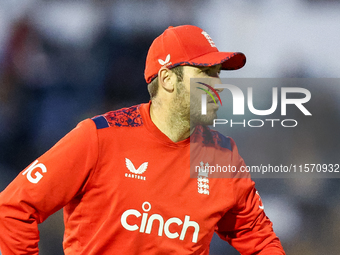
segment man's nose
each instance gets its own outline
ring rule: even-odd
[[[219,78],[214,78],[213,84],[212,85],[215,89],[217,92],[217,93],[221,93],[224,89],[225,88],[216,88],[217,83],[218,84],[222,84],[221,79]]]

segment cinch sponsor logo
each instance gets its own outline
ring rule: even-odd
[[[139,228],[139,232],[149,234],[151,233],[154,221],[158,221],[158,236],[162,236],[163,232],[168,238],[172,239],[179,238],[180,240],[184,240],[188,229],[193,227],[194,231],[192,238],[192,242],[196,243],[198,238],[200,227],[198,223],[194,221],[190,221],[190,216],[185,215],[184,221],[176,217],[169,218],[165,221],[163,217],[159,214],[153,214],[149,216],[149,212],[151,209],[151,204],[147,201],[142,204],[142,209],[144,213],[139,212],[138,210],[132,209],[127,210],[122,214],[121,219],[121,223],[123,227],[127,230],[132,231],[137,231]],[[172,224],[179,226],[183,225],[180,233],[176,232],[170,232],[170,227]],[[142,217],[140,225],[135,224],[131,225],[131,219],[136,218]]]

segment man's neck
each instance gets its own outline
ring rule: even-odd
[[[169,139],[176,143],[177,142],[184,140],[190,136],[194,130],[194,128],[190,128],[190,121],[182,119],[179,114],[173,111],[168,107],[166,107],[162,104],[151,104],[150,109],[150,116],[152,121],[160,131],[166,135]]]

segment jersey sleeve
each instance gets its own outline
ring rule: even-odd
[[[220,238],[228,242],[243,255],[257,254],[262,255],[284,255],[285,253],[279,239],[274,232],[272,227],[272,223],[265,214],[263,205],[259,194],[255,188],[255,183],[251,179],[249,173],[241,173],[233,178],[233,182],[234,207],[225,214],[218,223],[216,227],[216,232]],[[233,152],[232,160],[239,169],[246,166],[243,160],[239,155],[235,144],[232,140]]]
[[[38,255],[38,245],[39,237],[38,224],[44,221],[47,217],[63,207],[75,196],[82,193],[91,177],[95,168],[98,156],[98,145],[97,132],[93,120],[85,120],[77,125],[77,127],[70,132],[48,151],[32,163],[17,176],[0,195],[0,249],[3,255],[34,254]]]

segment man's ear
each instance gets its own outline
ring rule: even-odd
[[[163,67],[159,70],[158,74],[159,84],[162,88],[168,92],[173,92],[174,90],[174,86],[175,82],[174,81],[174,77],[175,75],[167,68],[165,67]]]

